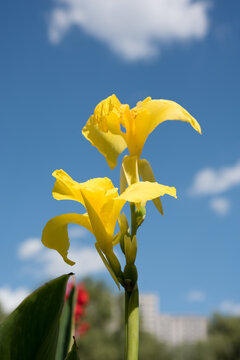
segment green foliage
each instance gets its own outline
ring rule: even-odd
[[[68,297],[64,305],[63,310],[61,315],[60,324],[59,334],[57,347],[56,356],[55,360],[64,360],[70,348],[71,344],[73,325],[73,316],[75,304],[75,287],[73,287],[70,292]]]
[[[172,359],[175,360],[215,360],[214,355],[211,347],[210,347],[208,342],[197,342],[199,343],[190,344],[186,344],[180,345],[172,349]]]
[[[70,351],[65,359],[66,360],[79,360],[79,358],[78,349],[74,338],[74,342],[72,346],[71,351]]]
[[[90,301],[87,307],[86,321],[90,324],[90,330],[78,340],[79,352],[81,360],[122,360],[124,357],[124,296],[119,294],[115,295],[108,289],[104,283],[86,279],[84,282],[87,290],[90,296]],[[152,336],[140,330],[140,351],[139,360],[171,360],[169,351],[165,345],[160,343]]]
[[[9,360],[80,360],[122,360],[124,356],[124,300],[122,294],[113,294],[109,288],[102,282],[97,282],[90,279],[85,279],[85,285],[90,297],[90,301],[87,307],[87,313],[84,320],[90,324],[90,330],[77,340],[79,350],[74,342],[71,351],[67,354],[72,337],[72,318],[74,306],[74,290],[72,290],[64,306],[64,301],[66,285],[69,275],[65,275],[46,284],[34,292],[21,303],[17,309],[0,324],[0,359]],[[210,321],[207,341],[191,344],[184,344],[171,348],[165,344],[160,342],[153,336],[142,331],[140,325],[140,337],[139,360],[240,360],[240,318],[214,315]]]
[[[81,360],[104,360],[108,359],[115,360],[122,360],[124,357],[124,300],[122,295],[113,295],[104,283],[96,282],[88,279],[86,282],[86,287],[90,295],[90,302],[87,308],[87,314],[86,318],[92,328],[82,337],[78,341],[80,356]],[[142,331],[140,325],[140,337],[139,360],[236,360],[240,360],[240,318],[215,315],[210,321],[209,328],[208,340],[192,344],[183,344],[175,347],[171,347],[158,341],[155,337]]]
[[[6,315],[3,310],[0,302],[0,323],[3,321],[6,316]]]
[[[205,342],[201,342],[194,344],[185,344],[177,347],[172,351],[172,355],[174,360],[240,360],[240,317],[231,317],[216,315],[214,315],[210,321],[209,325],[208,338]]]
[[[54,360],[56,351],[58,336],[60,318],[64,304],[65,290],[69,275],[64,275],[47,283],[28,296],[0,325],[0,349],[1,359],[8,360]]]
[[[209,327],[209,341],[213,350],[214,348],[215,359],[220,360],[240,360],[240,317],[229,317],[217,315],[214,315],[210,322]]]
[[[172,360],[172,358],[170,354],[170,352],[166,345],[160,342],[153,336],[152,335],[142,331],[140,331],[139,346],[139,360],[144,360],[148,359],[155,360]]]

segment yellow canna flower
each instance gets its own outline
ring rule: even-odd
[[[159,124],[167,120],[178,120],[190,123],[195,130],[201,133],[201,128],[197,121],[182,107],[174,101],[164,100],[153,100],[149,97],[144,100],[137,103],[136,107],[130,109],[129,105],[121,104],[116,95],[112,95],[99,103],[96,107],[92,116],[90,117],[82,131],[83,135],[104,155],[111,169],[117,165],[117,159],[120,153],[128,146],[129,155],[140,157],[143,147],[148,136]]]
[[[114,187],[110,179],[106,178],[98,178],[89,180],[83,183],[78,183],[62,170],[56,170],[53,174],[56,180],[53,190],[53,197],[58,200],[67,199],[77,201],[83,205],[88,212],[84,214],[77,214],[73,213],[57,216],[47,222],[42,234],[42,242],[46,247],[57,250],[66,262],[71,266],[75,263],[68,258],[68,250],[70,245],[68,236],[67,225],[70,223],[81,225],[94,234],[96,241],[96,247],[106,266],[105,260],[102,253],[104,253],[112,267],[117,266],[116,258],[113,252],[114,234],[116,223],[122,208],[127,201],[135,202],[151,200],[161,195],[167,194],[176,197],[176,189],[155,183],[141,182],[129,187],[119,197],[118,189]]]
[[[182,107],[174,101],[164,100],[153,100],[149,97],[144,100],[137,103],[136,107],[130,109],[129,105],[121,104],[116,95],[112,95],[99,103],[96,107],[92,116],[90,117],[82,131],[83,135],[104,155],[111,169],[117,165],[117,159],[120,153],[128,146],[129,156],[125,156],[122,163],[120,177],[120,193],[124,192],[126,187],[140,181],[140,177],[143,181],[156,182],[151,166],[148,161],[144,159],[140,159],[143,147],[148,136],[159,124],[167,120],[178,120],[188,122],[197,131],[201,134],[201,128],[197,121]],[[162,215],[163,211],[160,196],[152,201]]]
[[[58,216],[48,221],[43,231],[42,237],[42,241],[45,246],[57,250],[68,264],[72,265],[74,264],[67,256],[69,246],[69,242],[67,230],[67,225],[70,223],[78,224],[84,227],[94,234],[99,247],[104,254],[111,254],[113,249],[112,243],[115,226],[120,212],[126,201],[119,198],[117,190],[113,185],[110,179],[106,178],[98,178],[89,180],[83,183],[79,183],[75,181],[67,174],[62,170],[56,170],[53,174],[56,180],[53,190],[53,197],[58,200],[68,199],[80,202],[86,209],[88,213],[82,214],[67,214]]]

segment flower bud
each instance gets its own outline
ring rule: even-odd
[[[135,234],[131,240],[131,237],[126,235],[124,237],[124,247],[126,260],[126,264],[134,264],[136,258],[137,250],[137,241],[136,236]]]

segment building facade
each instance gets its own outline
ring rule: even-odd
[[[140,314],[142,322],[143,329],[148,332],[156,336],[159,340],[164,341],[169,344],[174,345],[180,344],[186,342],[194,342],[207,339],[207,331],[208,321],[207,317],[202,316],[188,315],[179,315],[179,316],[160,313],[160,303],[158,295],[154,294],[140,294],[139,304],[140,310]]]

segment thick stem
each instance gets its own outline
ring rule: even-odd
[[[125,291],[125,346],[124,359],[127,360],[128,348],[128,310],[129,296],[129,292]]]
[[[130,288],[127,286],[125,286],[125,360],[138,360],[139,335],[139,296],[137,284],[135,279],[127,279],[132,280]],[[134,235],[136,235],[137,229],[135,203],[130,203],[131,215],[131,238],[133,239]],[[134,282],[135,284],[133,288]]]
[[[127,340],[125,340],[125,345],[127,342],[127,352],[125,347],[125,359],[128,360],[138,360],[139,335],[139,299],[138,288],[136,284],[135,287],[132,291],[126,292],[129,293],[124,296],[127,301]]]

